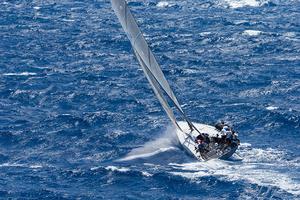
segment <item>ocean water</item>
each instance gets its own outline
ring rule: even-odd
[[[131,46],[111,8],[110,1],[32,0],[1,1],[0,3],[0,199],[194,199],[300,199],[300,4],[299,0],[192,0],[178,1],[138,0],[130,1],[129,5],[177,97],[189,117],[195,122],[213,124],[219,120],[225,120],[238,130],[242,145],[231,160],[213,160],[201,163],[186,154],[177,141],[173,127],[150,88],[133,54]]]

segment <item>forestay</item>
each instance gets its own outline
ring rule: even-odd
[[[177,127],[182,131],[181,127],[179,126],[173,113],[167,101],[163,95],[161,94],[163,93],[160,88],[155,78],[149,70],[139,55],[138,55],[136,51],[135,54],[146,76],[156,95],[162,106],[166,112],[168,116],[176,127]]]
[[[135,54],[143,70],[155,93],[167,114],[173,123],[181,130],[181,129],[177,122],[173,112],[166,99],[163,94],[164,93],[169,97],[188,124],[192,131],[194,129],[199,132],[186,116],[177,100],[166,79],[164,76],[162,71],[149,47],[133,16],[130,11],[125,0],[111,0],[112,4],[112,7],[116,14],[122,26],[130,41],[133,48]]]

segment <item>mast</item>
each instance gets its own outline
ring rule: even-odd
[[[172,90],[153,54],[148,45],[145,39],[134,18],[129,9],[125,0],[111,0],[112,7],[132,45],[135,54],[150,84],[161,104],[164,109],[174,125],[182,131],[181,127],[178,124],[175,117],[173,112],[163,93],[169,98],[190,127],[191,131],[195,130],[201,134],[189,119],[184,112]]]

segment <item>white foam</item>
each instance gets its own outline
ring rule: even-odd
[[[2,163],[4,164],[0,164],[0,167],[25,167],[25,165],[24,164],[10,163]]]
[[[142,175],[148,177],[154,176],[153,175],[147,172],[143,171],[142,170]]]
[[[234,9],[243,7],[247,6],[254,7],[258,7],[263,5],[267,3],[269,1],[267,0],[224,0],[225,3],[230,7]]]
[[[290,162],[284,160],[285,152],[269,148],[267,150],[252,148],[247,144],[242,146],[240,153],[244,159],[240,162],[235,162],[233,163],[229,161],[219,160],[210,160],[206,162],[200,162],[180,164],[169,164],[177,170],[171,174],[182,176],[195,181],[200,177],[207,176],[212,176],[217,177],[222,180],[237,181],[243,180],[255,184],[262,186],[267,186],[277,187],[290,193],[296,195],[300,195],[300,183],[291,176],[289,170],[281,170],[279,169],[293,167]],[[187,172],[178,172],[178,169],[182,170]],[[295,159],[292,163],[297,162]]]
[[[240,145],[240,149],[242,146],[244,148],[253,146],[249,143],[241,143]]]
[[[74,22],[76,20],[72,19],[62,19],[62,21],[67,22]]]
[[[263,32],[256,30],[246,30],[241,34],[251,36],[257,36]]]
[[[275,106],[269,106],[265,108],[268,110],[277,110],[279,108]]]
[[[209,32],[202,32],[198,34],[201,36],[207,36],[213,33]]]
[[[130,171],[130,169],[125,167],[119,167],[113,166],[109,166],[104,169],[112,171],[126,172]]]
[[[89,169],[93,171],[96,170],[97,170],[101,167],[93,167]]]
[[[38,74],[31,72],[22,72],[20,73],[5,73],[2,75],[7,76],[33,76]]]
[[[161,1],[159,2],[158,2],[156,6],[160,8],[162,8],[171,7],[175,5],[175,3],[165,1]]]
[[[36,169],[44,167],[41,165],[35,164],[37,165],[30,165],[29,167],[33,169]]]
[[[4,163],[0,165],[0,167],[21,167],[34,169],[41,168],[44,166],[38,164],[28,165],[24,164],[12,163]]]
[[[199,181],[199,177],[209,176],[213,176],[221,180],[237,182],[235,181],[244,181],[261,186],[268,187],[276,187],[295,195],[300,195],[300,181],[294,178],[295,170],[299,169],[299,159],[287,160],[286,152],[271,148],[262,149],[258,148],[253,148],[250,143],[241,143],[241,144],[236,154],[243,158],[236,161],[227,161],[216,159],[203,162],[196,162],[179,164],[175,163],[170,163],[171,170],[169,173],[177,176],[181,176],[192,180],[193,181]],[[169,128],[163,136],[159,137],[155,140],[151,141],[140,147],[131,151],[126,157],[120,160],[129,160],[137,158],[151,156],[175,148],[178,141],[173,139],[177,136],[173,134],[175,130]],[[128,168],[118,168],[110,165],[109,170],[128,171]],[[153,164],[144,163],[145,166],[157,168],[160,167]],[[141,171],[142,175],[147,176],[153,176],[150,173]]]
[[[237,25],[239,25],[245,23],[249,23],[249,21],[245,20],[235,20],[233,23]]]

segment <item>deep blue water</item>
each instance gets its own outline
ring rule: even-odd
[[[209,0],[164,1],[152,0],[130,2],[129,4],[169,82],[187,114],[193,121],[210,124],[222,119],[232,124],[238,130],[242,145],[232,160],[214,160],[204,163],[197,162],[182,150],[174,135],[174,129],[150,88],[132,52],[131,46],[110,6],[110,1],[72,1],[68,0],[28,1],[0,1],[0,197],[4,199],[220,199],[300,199],[300,2],[296,0]]]

